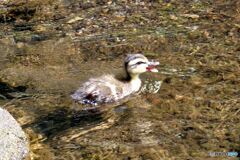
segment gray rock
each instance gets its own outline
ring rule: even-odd
[[[1,108],[0,109],[0,160],[20,160],[24,159],[27,155],[29,151],[28,141],[26,136],[22,129],[18,123],[11,115],[8,111]]]

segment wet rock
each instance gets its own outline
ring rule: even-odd
[[[0,109],[0,155],[1,155],[0,160],[20,160],[26,157],[29,151],[28,146],[28,142],[25,134],[18,123],[17,122],[11,115],[9,112],[1,108]]]
[[[170,19],[172,20],[176,20],[174,21],[179,20],[177,19],[179,18],[174,15],[170,15]]]
[[[20,49],[24,48],[25,46],[26,45],[22,42],[18,42],[16,45],[17,48]]]
[[[182,16],[187,18],[198,19],[200,16],[196,14],[182,14]]]
[[[39,41],[43,41],[47,39],[47,36],[43,35],[33,35],[32,34],[31,39],[32,42]]]
[[[77,17],[79,16],[75,17],[69,20],[67,23],[70,24],[74,23],[78,21],[83,20],[83,18],[81,17]]]

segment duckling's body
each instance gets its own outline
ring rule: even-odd
[[[71,96],[73,99],[85,104],[93,104],[113,102],[117,101],[127,96],[136,92],[140,89],[141,85],[141,81],[139,77],[140,74],[147,71],[156,71],[156,69],[152,66],[158,65],[156,63],[153,65],[153,63],[148,61],[148,59],[144,56],[140,54],[131,54],[126,57],[125,62],[125,69],[126,77],[122,78],[120,78],[114,75],[104,75],[100,77],[96,78],[92,78],[90,79],[86,82]],[[150,69],[147,68],[150,66]]]

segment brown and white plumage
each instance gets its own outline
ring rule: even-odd
[[[72,95],[71,96],[74,100],[78,101],[81,103],[86,104],[90,104],[95,105],[99,103],[104,103],[117,101],[131,94],[136,92],[140,89],[141,85],[141,81],[139,77],[140,74],[145,72],[148,71],[153,72],[157,72],[157,69],[154,67],[160,63],[156,62],[149,62],[147,58],[141,54],[130,54],[125,58],[124,62],[126,77],[122,78],[121,79],[114,75],[104,75],[100,77],[96,78],[92,78],[90,79],[86,82]]]

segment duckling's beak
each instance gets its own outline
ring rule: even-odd
[[[155,62],[151,61],[153,62],[148,62],[148,65],[146,69],[148,70],[146,71],[153,72],[158,72],[158,71],[155,67],[160,64],[159,62]]]

